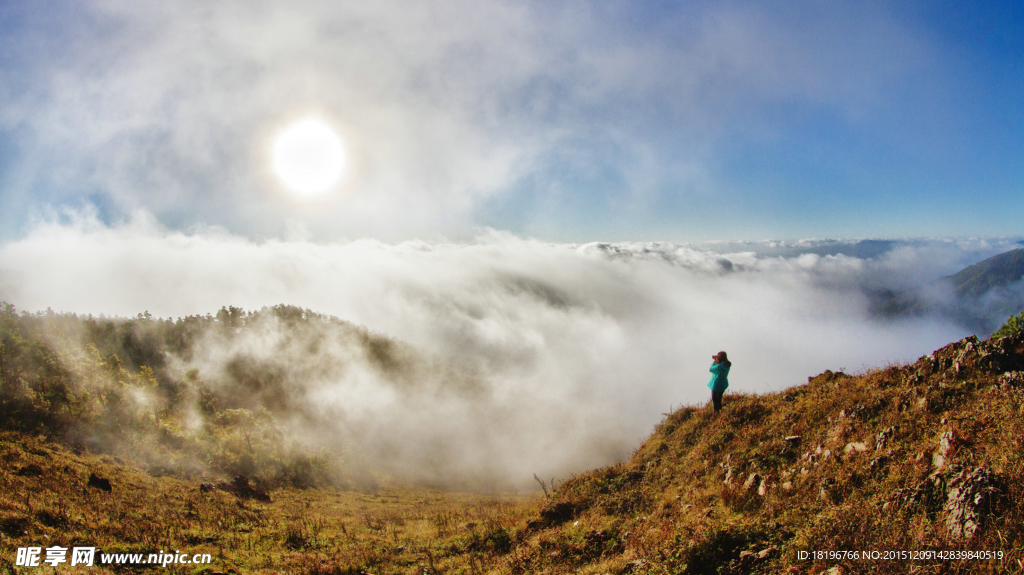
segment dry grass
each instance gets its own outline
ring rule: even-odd
[[[827,372],[784,392],[762,396],[735,394],[728,397],[723,412],[715,417],[707,407],[687,407],[671,413],[627,463],[575,476],[559,488],[504,562],[503,573],[819,573],[838,567],[840,573],[1024,573],[1024,373],[1004,377],[1003,372],[1024,369],[1024,338],[1017,337],[996,348],[990,343],[953,344],[912,365],[887,367],[856,376]],[[972,537],[958,536],[949,530],[947,507],[960,473],[976,469],[986,470],[993,482],[979,509],[981,528]],[[799,560],[800,551],[939,551],[1003,551],[1002,561]],[[936,467],[942,433],[953,433],[943,465]]]
[[[200,492],[199,483],[168,477],[154,477],[126,462],[119,462],[107,456],[76,455],[59,444],[11,432],[0,435],[0,458],[5,462],[0,477],[0,573],[12,572],[16,547],[94,545],[108,551],[151,553],[167,549],[212,554],[214,564],[202,567],[168,566],[168,573],[199,573],[206,567],[215,572],[262,573],[472,573],[492,570],[511,543],[511,535],[537,510],[537,498],[531,495],[488,495],[440,492],[395,485],[370,492],[342,491],[327,489],[285,489],[272,491],[270,504],[240,499],[223,491]],[[110,493],[86,486],[90,473],[109,479],[113,489]],[[20,470],[36,464],[43,474],[18,475]],[[48,572],[47,568],[23,569],[29,572]],[[68,567],[61,567],[60,572],[74,572]]]
[[[1024,335],[992,342],[960,341],[910,365],[894,365],[856,375],[826,372],[784,392],[762,396],[731,394],[717,417],[708,407],[685,407],[670,414],[628,462],[571,477],[546,498],[443,493],[394,484],[372,492],[277,489],[270,504],[242,501],[223,491],[201,492],[196,482],[148,475],[141,467],[106,456],[77,455],[47,440],[13,432],[0,435],[0,573],[10,572],[16,546],[93,544],[108,550],[177,550],[214,555],[213,571],[247,573],[297,573],[311,575],[533,573],[634,574],[845,573],[1024,573]],[[1002,551],[1002,560],[868,560],[848,558],[803,561],[798,553],[812,551]],[[978,497],[978,532],[967,536],[950,529],[950,506],[960,479],[970,472],[985,479],[986,491]],[[112,481],[112,494],[85,486],[91,472]],[[181,566],[168,568],[171,573],[201,573]]]

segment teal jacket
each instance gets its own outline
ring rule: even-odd
[[[727,363],[720,363],[718,364],[714,364],[709,368],[712,375],[707,385],[711,389],[713,393],[722,393],[728,388],[729,383],[727,378],[731,365]]]

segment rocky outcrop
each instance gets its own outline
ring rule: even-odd
[[[875,438],[875,447],[876,451],[880,451],[886,449],[890,441],[891,441],[898,430],[898,426],[891,426],[878,433]]]
[[[946,481],[947,486],[945,506],[947,531],[953,538],[963,540],[972,538],[979,530],[992,512],[996,502],[1002,493],[998,476],[987,468],[975,467],[977,468],[960,470],[950,475]]]
[[[989,469],[984,467],[962,468],[951,466],[942,472],[936,471],[913,487],[899,490],[890,497],[890,502],[886,504],[886,508],[919,505],[933,513],[942,512],[945,516],[945,524],[948,535],[957,540],[968,540],[974,537],[994,513],[998,503],[1004,492],[1001,478]]]
[[[1024,348],[1024,334],[1016,334],[1011,336],[983,341],[979,341],[975,336],[970,336],[959,341],[946,345],[918,362],[914,376],[923,377],[932,374],[944,372],[954,376],[963,376],[969,373],[991,375],[1000,375],[1007,372],[1024,370],[1021,359],[1021,353]]]

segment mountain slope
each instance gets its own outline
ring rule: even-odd
[[[957,296],[962,298],[971,297],[980,297],[994,288],[1007,286],[1017,282],[1024,278],[1024,248],[1019,248],[992,257],[970,266],[945,279],[951,283]]]
[[[536,497],[442,492],[395,483],[368,491],[343,491],[332,489],[273,489],[268,497],[254,497],[254,492],[235,488],[241,480],[216,485],[147,473],[138,461],[71,450],[69,446],[18,432],[0,430],[0,574],[58,573],[161,573],[178,575],[222,573],[314,575],[477,572],[502,558],[496,551],[485,556],[481,551],[503,549],[507,531],[536,509]],[[52,570],[40,560],[38,567],[18,566],[18,548],[60,546],[69,552],[75,546],[97,547],[93,567],[71,566],[67,562]],[[45,549],[37,559],[47,559]]]
[[[247,312],[235,307],[223,308],[217,314],[164,320],[141,314],[135,318],[103,318],[51,313],[18,313],[12,305],[0,302],[0,429],[43,434],[81,449],[144,460],[152,471],[186,476],[209,474],[256,476],[267,485],[369,485],[381,477],[383,464],[367,461],[368,443],[358,444],[346,433],[344,416],[325,402],[323,388],[342,389],[353,380],[378,382],[381,389],[421,395],[440,389],[453,394],[465,390],[472,393],[475,379],[433,361],[408,345],[338,319],[288,305]]]
[[[558,488],[534,520],[519,535],[506,564],[513,573],[817,573],[837,567],[828,573],[907,573],[913,566],[927,572],[1000,573],[1024,572],[1021,549],[1024,539],[1024,337],[1019,335],[982,342],[972,337],[949,345],[910,365],[892,366],[857,376],[828,371],[784,392],[761,396],[727,394],[724,410],[716,417],[705,407],[687,407],[669,414],[628,462],[572,477]],[[930,552],[951,550],[1002,552],[1001,559],[946,560],[928,556],[917,560],[903,559],[898,552]],[[879,551],[879,559],[846,558],[801,559],[800,552]],[[897,552],[896,559],[884,560],[884,552]]]
[[[888,319],[909,316],[935,315],[949,319],[977,334],[991,334],[1006,317],[1024,310],[1024,249],[1019,248],[989,258],[965,268],[955,274],[937,280],[927,285],[896,291],[889,289],[878,289],[867,293],[870,303],[870,312],[874,317]]]

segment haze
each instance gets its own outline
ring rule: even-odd
[[[665,243],[551,244],[494,232],[460,244],[417,241],[387,244],[372,240],[332,243],[273,240],[259,243],[218,231],[187,234],[163,229],[144,219],[113,228],[85,218],[74,225],[46,225],[0,248],[2,294],[23,308],[131,316],[144,311],[163,317],[211,313],[226,303],[251,310],[286,302],[339,317],[411,345],[432,366],[412,388],[384,379],[361,359],[361,351],[336,342],[312,347],[285,343],[291,335],[267,324],[242,341],[204,343],[191,365],[215,380],[237,359],[281,365],[294,389],[295,433],[329,443],[357,435],[376,465],[436,483],[457,480],[475,484],[529,486],[533,472],[558,476],[624,458],[671,406],[706,403],[709,356],[724,348],[733,360],[732,392],[761,392],[789,388],[826,369],[854,372],[916,358],[971,332],[936,305],[926,314],[886,319],[872,314],[872,296],[884,290],[907,291],[934,305],[950,300],[952,293],[937,280],[980,258],[1009,249],[1013,242],[993,240],[860,242],[821,241],[690,245]],[[469,388],[437,373],[471,373]]]
[[[213,313],[227,304],[252,309],[284,303],[336,316],[412,346],[431,361],[476,373],[494,412],[462,399],[417,414],[367,388],[317,383],[322,401],[361,409],[366,421],[394,422],[394,412],[408,415],[394,441],[448,437],[439,421],[460,422],[465,472],[530,479],[530,473],[566,473],[626,455],[672,405],[705,402],[708,358],[724,348],[734,360],[733,391],[762,392],[792,386],[825,369],[856,371],[915,358],[955,339],[999,325],[988,301],[958,316],[940,278],[1020,244],[1024,215],[1024,8],[1016,2],[789,3],[781,7],[725,0],[690,2],[513,2],[502,0],[341,2],[56,0],[0,3],[0,299],[24,310],[169,317]],[[273,171],[272,151],[275,135],[306,117],[317,117],[344,145],[345,175],[313,197],[296,197]],[[915,314],[882,317],[874,304],[885,293],[911,294],[924,304]]]

